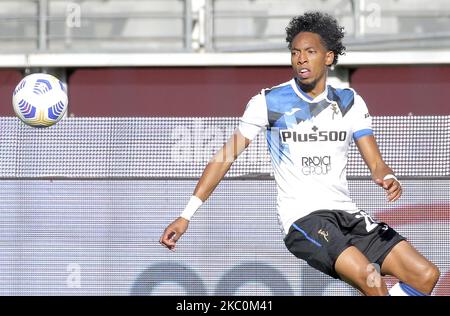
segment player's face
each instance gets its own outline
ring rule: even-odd
[[[334,57],[334,53],[327,50],[318,34],[309,32],[300,32],[294,39],[292,43],[291,54],[291,64],[293,68],[295,76],[297,77],[300,84],[306,86],[311,90],[315,89],[319,84],[321,88],[325,88],[326,77],[328,66],[332,64]]]

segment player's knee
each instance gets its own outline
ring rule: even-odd
[[[431,263],[426,267],[424,268],[422,272],[423,280],[424,283],[434,287],[438,281],[440,276],[440,272],[437,266],[432,263]]]
[[[440,275],[440,271],[434,264],[430,262],[430,263],[424,266],[417,270],[416,275],[412,278],[411,278],[410,282],[406,281],[406,283],[423,292],[429,294],[433,289],[437,283],[439,279]]]

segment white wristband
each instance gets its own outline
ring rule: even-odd
[[[196,196],[194,194],[190,199],[188,203],[183,211],[180,215],[180,217],[182,217],[188,220],[190,220],[195,213],[200,207],[203,203],[203,201]]]
[[[400,182],[395,175],[391,174],[387,174],[383,179],[384,180],[393,179],[401,184]]]

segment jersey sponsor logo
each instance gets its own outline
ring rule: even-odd
[[[329,156],[311,156],[307,157],[303,157],[301,158],[302,168],[301,170],[304,175],[326,175],[331,169],[331,157]]]
[[[320,142],[333,141],[331,142],[345,141],[347,137],[347,131],[320,131],[316,128],[313,128],[314,132],[312,133],[299,133],[292,129],[286,129],[280,130],[280,136],[283,143],[298,142]]]

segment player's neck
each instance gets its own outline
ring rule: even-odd
[[[324,92],[326,88],[326,83],[325,81],[315,82],[311,84],[301,84],[297,78],[295,79],[297,86],[302,94],[306,96],[312,100],[313,99]]]

